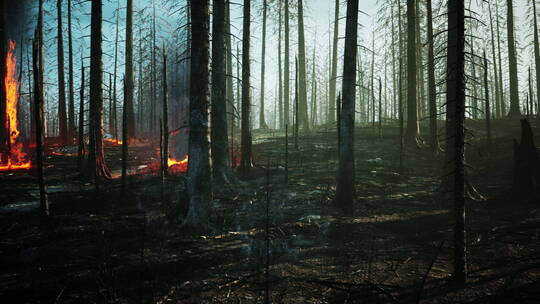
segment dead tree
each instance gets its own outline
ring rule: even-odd
[[[126,93],[124,106],[127,111],[126,115],[127,117],[127,132],[131,138],[135,138],[135,123],[133,98],[134,94],[134,87],[133,64],[133,0],[127,0],[126,9],[126,32],[125,65],[125,86],[126,84],[125,93]]]
[[[68,142],[68,133],[67,124],[66,107],[65,84],[64,61],[63,33],[62,18],[62,0],[57,0],[57,42],[58,64],[58,109],[59,131],[59,135],[62,143],[65,144]]]
[[[69,140],[72,141],[75,136],[76,129],[75,126],[75,118],[74,83],[73,60],[73,52],[72,29],[71,0],[68,0],[68,9],[67,13],[68,23],[68,58],[69,62],[68,66],[69,80],[69,95],[68,118],[68,128]]]
[[[49,216],[49,207],[44,177],[44,157],[43,153],[44,137],[43,129],[44,125],[43,115],[44,113],[43,107],[44,103],[43,84],[43,52],[42,48],[43,42],[43,0],[39,0],[38,19],[37,26],[35,32],[33,44],[33,49],[34,93],[35,114],[34,114],[36,137],[36,166],[38,178],[38,183],[40,195],[40,211],[43,216]]]
[[[191,58],[190,63],[191,67],[190,88],[189,145],[189,153],[188,172],[186,185],[189,202],[188,212],[184,224],[188,226],[205,228],[208,222],[209,206],[212,195],[210,164],[210,152],[208,139],[208,111],[210,103],[209,98],[210,93],[209,88],[210,79],[209,74],[209,1],[205,0],[191,2]]]
[[[342,104],[340,122],[340,139],[339,162],[339,168],[337,180],[337,185],[335,201],[336,205],[348,214],[353,214],[353,204],[355,197],[355,173],[354,150],[355,99],[356,95],[356,70],[357,48],[358,8],[359,0],[349,0],[347,3],[347,12],[345,38],[344,62],[342,89]]]
[[[162,113],[163,121],[163,133],[162,156],[162,177],[167,177],[168,173],[169,144],[168,107],[168,94],[167,71],[167,57],[165,49],[165,45],[163,45],[163,93],[162,91],[163,97]]]
[[[519,86],[518,82],[517,61],[516,47],[515,44],[514,30],[513,1],[511,0],[507,0],[507,31],[508,51],[509,69],[510,91],[510,110],[508,114],[509,117],[521,117],[521,112],[519,106]]]
[[[328,123],[334,123],[335,119],[334,113],[336,111],[333,107],[336,96],[337,71],[338,53],[338,46],[339,24],[339,14],[340,2],[339,0],[335,0],[335,8],[334,25],[332,45],[331,74],[330,78],[329,91],[329,112]]]
[[[213,0],[212,37],[212,82],[211,86],[212,94],[211,100],[212,104],[211,112],[211,151],[213,176],[216,181],[227,182],[230,174],[229,169],[228,137],[226,87],[227,83],[226,74],[225,13],[225,0]]]
[[[241,162],[240,167],[242,175],[246,176],[249,172],[252,165],[252,145],[250,117],[250,36],[250,23],[251,0],[244,0],[243,15],[243,29],[242,52],[242,98],[241,129]]]
[[[465,57],[464,48],[465,42],[464,9],[464,0],[448,1],[448,36],[447,59],[447,90],[446,94],[447,102],[447,119],[446,136],[447,140],[446,151],[446,159],[448,183],[454,204],[454,279],[461,284],[465,284],[467,277],[466,244],[465,215],[465,186],[464,145],[465,131],[464,127],[465,113],[465,80],[464,67]]]
[[[88,172],[94,179],[97,185],[100,178],[110,178],[110,172],[106,164],[104,155],[103,134],[102,124],[103,102],[102,81],[103,83],[102,56],[102,0],[93,0],[91,10],[91,37],[90,60],[90,99],[89,142],[88,167],[87,165]]]
[[[298,88],[299,90],[297,103],[298,101],[299,111],[296,124],[300,126],[303,131],[309,131],[308,109],[307,102],[307,88],[306,65],[305,39],[304,34],[303,0],[298,0],[298,69]]]
[[[433,21],[432,18],[432,9],[431,0],[427,0],[427,13],[428,57],[428,83],[429,105],[429,110],[430,142],[431,150],[433,154],[437,154],[439,150],[439,145],[437,133],[437,116],[436,93],[435,72],[434,49]]]
[[[267,124],[266,125],[264,109],[265,100],[264,102],[265,94],[265,63],[266,41],[266,35],[267,13],[267,0],[263,0],[263,14],[262,37],[262,43],[261,66],[261,77],[260,100],[259,124],[259,128],[264,130],[269,128]]]
[[[414,145],[418,144],[419,131],[418,114],[417,108],[418,104],[417,97],[417,77],[416,34],[415,24],[416,16],[416,6],[417,4],[415,0],[407,0],[407,126],[404,140],[407,145]]]
[[[84,134],[84,96],[85,74],[85,70],[83,61],[81,55],[81,81],[80,92],[79,115],[78,132],[78,169],[81,175],[83,175],[83,163],[85,151]]]

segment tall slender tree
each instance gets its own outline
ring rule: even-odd
[[[229,120],[234,122],[234,115],[235,105],[233,86],[233,78],[232,55],[231,32],[230,9],[230,0],[226,0],[225,23],[225,45],[227,54],[226,59],[226,91],[227,101],[226,108],[229,115]]]
[[[7,54],[7,38],[5,14],[5,5],[4,1],[0,1],[0,80],[5,79],[7,71],[5,63]],[[6,125],[6,115],[0,115],[0,153],[0,163],[4,163],[7,162],[7,157],[8,153],[2,153],[7,150],[8,136],[8,132]],[[0,113],[6,113],[6,90],[3,81],[0,85]]]
[[[103,122],[102,116],[103,110],[103,94],[102,89],[103,77],[102,54],[102,0],[93,0],[91,7],[91,37],[90,60],[90,102],[89,139],[88,172],[94,179],[97,184],[100,178],[110,178],[110,172],[105,162],[103,139],[103,130],[102,126]]]
[[[508,114],[509,117],[520,117],[521,115],[519,104],[519,89],[517,69],[517,57],[515,44],[514,27],[513,2],[512,0],[507,0],[507,32],[508,50],[509,68],[510,90],[510,110]]]
[[[334,26],[332,44],[332,53],[329,90],[329,113],[328,122],[332,124],[335,120],[334,111],[335,113],[334,105],[334,101],[336,98],[337,69],[338,55],[338,46],[339,24],[339,16],[340,0],[335,0],[335,7]]]
[[[262,43],[261,66],[261,77],[260,98],[259,121],[259,129],[268,129],[268,125],[266,124],[264,111],[265,111],[265,64],[266,40],[266,35],[267,13],[267,0],[263,0],[263,14],[262,37]]]
[[[290,30],[289,22],[290,18],[289,9],[289,0],[284,0],[284,11],[285,9],[284,18],[284,28],[285,43],[284,56],[284,122],[286,125],[290,125],[290,57],[290,50],[289,46]]]
[[[162,177],[168,176],[168,169],[169,147],[169,125],[168,118],[169,114],[168,107],[168,86],[167,75],[168,77],[167,68],[167,56],[166,51],[165,44],[163,44],[163,68],[162,72],[163,82],[163,93],[162,113],[163,125],[162,156]]]
[[[419,127],[417,105],[417,82],[416,33],[415,27],[416,13],[416,0],[407,0],[407,126],[404,140],[407,145],[413,145],[417,144],[419,133]]]
[[[534,46],[535,70],[536,74],[537,106],[537,119],[540,120],[540,50],[538,34],[538,25],[537,21],[536,2],[535,0],[532,1],[533,7],[533,15],[534,23],[533,21],[534,31],[534,35],[533,40]]]
[[[252,145],[250,117],[250,47],[250,24],[251,0],[244,0],[243,15],[243,28],[242,51],[242,90],[241,133],[241,162],[240,166],[242,174],[246,176],[249,172],[252,165]]]
[[[187,216],[185,220],[185,225],[206,228],[210,209],[209,205],[212,195],[210,164],[210,155],[208,137],[208,110],[210,102],[209,97],[209,87],[210,82],[209,75],[209,1],[205,0],[191,1],[191,61],[190,93],[189,142],[189,156],[187,182],[187,192],[189,200],[189,207]]]
[[[68,140],[67,118],[66,111],[65,83],[64,60],[63,32],[62,11],[63,0],[57,0],[57,42],[58,64],[58,109],[59,131],[59,135],[62,143],[66,144]]]
[[[437,114],[436,91],[435,74],[434,51],[434,38],[433,31],[432,8],[432,0],[427,0],[427,13],[428,57],[428,83],[429,105],[429,114],[430,136],[430,144],[433,155],[434,154],[438,153],[439,147],[437,132]]]
[[[446,136],[447,140],[446,151],[446,159],[450,172],[444,172],[449,175],[449,183],[454,205],[454,278],[458,283],[465,284],[467,277],[466,244],[465,217],[465,184],[464,146],[465,95],[465,76],[464,72],[465,58],[464,47],[465,43],[464,6],[464,0],[448,1],[448,36],[447,59],[447,121]]]
[[[225,0],[213,0],[212,37],[212,83],[211,88],[212,92],[211,96],[211,151],[213,175],[215,181],[224,182],[228,182],[229,178],[228,129],[226,107],[226,70],[225,17]]]
[[[282,37],[282,1],[278,1],[278,103],[279,125],[280,130],[284,128],[284,124],[283,101],[283,81],[282,60],[282,53],[281,55],[282,47],[282,41],[281,43]]]
[[[305,47],[305,41],[303,7],[303,0],[298,0],[298,51],[299,69],[298,73],[299,77],[298,81],[299,89],[299,97],[298,101],[299,111],[298,123],[302,130],[308,131],[309,128],[307,97],[306,56]]]
[[[354,150],[354,136],[356,85],[357,36],[358,28],[358,0],[347,0],[347,12],[345,38],[343,78],[342,88],[343,93],[339,127],[340,131],[339,166],[336,194],[336,204],[348,214],[352,214],[355,195],[355,173]]]
[[[491,5],[491,1],[488,5],[489,15],[490,21],[491,43],[492,53],[492,57],[494,73],[494,84],[495,88],[494,92],[495,98],[495,117],[501,117],[501,97],[500,93],[498,72],[497,65],[497,59],[495,46],[496,42],[495,37],[492,10]]]
[[[75,121],[75,116],[74,85],[73,58],[72,23],[72,4],[71,0],[68,0],[67,4],[68,32],[68,59],[69,87],[69,95],[68,118],[68,134],[71,142],[76,134]]]
[[[125,107],[127,123],[127,132],[129,135],[128,139],[135,137],[135,121],[133,100],[134,92],[133,60],[133,0],[126,0],[126,35],[125,58],[125,82],[126,86],[125,90],[126,94],[125,99]]]

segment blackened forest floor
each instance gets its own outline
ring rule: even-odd
[[[126,197],[120,197],[120,182],[116,179],[102,184],[98,193],[91,184],[81,180],[76,172],[76,156],[51,155],[52,147],[48,149],[47,174],[51,204],[51,219],[41,220],[36,211],[37,193],[32,172],[0,173],[0,303],[263,303],[267,285],[272,303],[416,303],[421,289],[421,303],[540,303],[540,202],[530,196],[520,200],[512,192],[512,140],[519,137],[519,122],[494,121],[494,143],[488,153],[485,144],[484,121],[467,122],[471,131],[467,148],[468,179],[487,200],[467,202],[467,228],[469,283],[464,289],[452,283],[452,204],[444,201],[439,190],[443,154],[434,160],[427,147],[408,149],[403,158],[403,173],[399,174],[399,147],[396,127],[384,126],[381,139],[376,129],[366,126],[357,128],[355,146],[357,198],[354,215],[345,216],[332,205],[337,164],[335,130],[321,128],[299,138],[299,149],[294,149],[294,138],[289,138],[289,183],[284,184],[284,132],[255,132],[253,177],[230,186],[216,186],[212,208],[211,231],[203,234],[180,229],[179,214],[185,212],[184,176],[172,176],[163,182],[157,176],[131,177]],[[155,149],[142,146],[130,148],[130,168],[157,161]],[[120,147],[107,145],[107,159],[115,173],[120,169]],[[267,217],[266,172],[268,163],[271,189]],[[270,274],[265,276],[267,236],[269,240]],[[540,131],[534,127],[538,145]],[[270,228],[267,235],[265,228],[268,220]]]

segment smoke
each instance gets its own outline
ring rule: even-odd
[[[19,43],[21,40],[26,41],[33,37],[33,33],[37,20],[37,1],[29,0],[0,0],[2,3],[2,21],[0,25],[5,29],[5,35],[7,39],[15,40]]]

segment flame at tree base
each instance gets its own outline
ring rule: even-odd
[[[23,149],[23,145],[18,139],[20,132],[18,128],[18,82],[16,78],[16,58],[14,53],[15,47],[15,41],[9,41],[9,50],[6,59],[6,75],[4,80],[4,84],[6,93],[6,124],[5,128],[9,135],[9,151],[7,157],[3,156],[0,159],[7,159],[7,163],[0,164],[0,171],[6,171],[31,168],[31,162],[27,160],[27,156]]]
[[[186,173],[188,165],[189,157],[187,154],[184,159],[180,161],[176,159],[172,158],[168,158],[168,168],[170,173]]]

